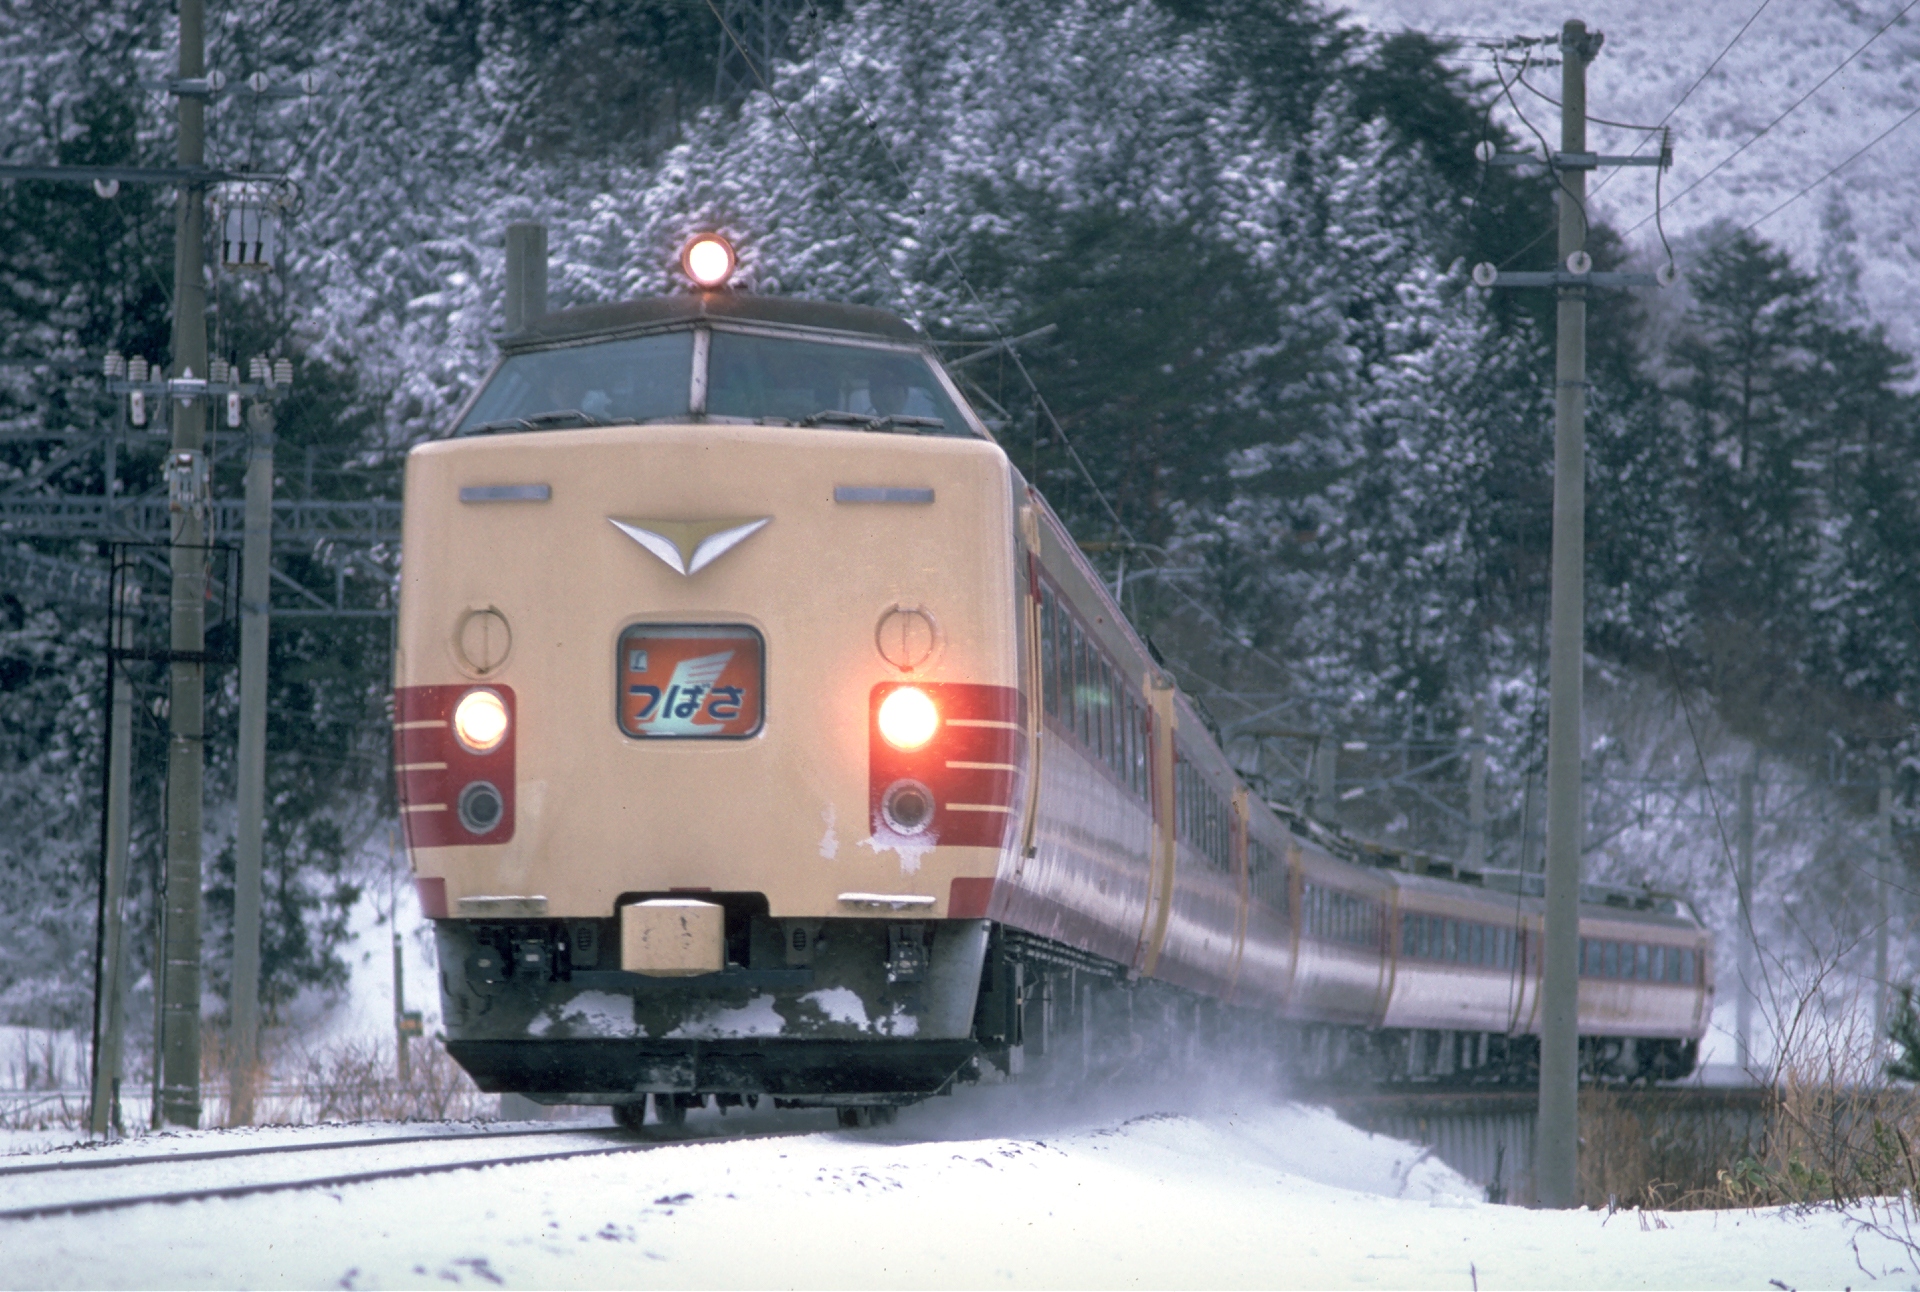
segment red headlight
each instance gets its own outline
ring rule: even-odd
[[[932,739],[940,726],[940,714],[932,699],[918,687],[906,686],[892,691],[881,703],[877,717],[878,727],[883,738],[895,748],[908,751],[920,748]]]

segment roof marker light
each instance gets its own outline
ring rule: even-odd
[[[726,285],[733,273],[737,263],[735,252],[728,241],[718,234],[701,234],[692,239],[683,250],[681,261],[683,270],[694,283],[703,290],[714,290]]]

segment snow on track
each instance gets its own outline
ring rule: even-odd
[[[1574,1287],[1871,1286],[1844,1216],[1751,1212],[1649,1214],[1541,1213],[1480,1203],[1480,1188],[1406,1144],[1351,1129],[1326,1112],[1288,1106],[1117,1117],[985,1118],[959,1098],[905,1113],[895,1128],[663,1146],[645,1153],[527,1164],[346,1187],[0,1224],[0,1282],[8,1286],[1011,1286],[1385,1286]],[[1898,1248],[1862,1238],[1861,1259],[1888,1283],[1909,1283]],[[1012,1133],[965,1132],[983,1122],[1026,1122]],[[16,1183],[0,1176],[0,1201]]]

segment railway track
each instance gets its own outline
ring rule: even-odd
[[[104,1157],[0,1166],[0,1222],[97,1213],[144,1205],[227,1199],[268,1193],[343,1187],[378,1181],[508,1166],[644,1152],[677,1144],[776,1137],[808,1132],[789,1129],[728,1133],[716,1126],[637,1132],[608,1128],[457,1132]],[[501,1141],[514,1141],[512,1151],[502,1151]]]

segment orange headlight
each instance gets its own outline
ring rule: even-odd
[[[702,234],[688,243],[681,254],[683,271],[702,289],[713,290],[725,285],[731,277],[736,264],[735,252],[726,239],[717,234]]]
[[[925,692],[916,687],[906,686],[892,691],[881,703],[877,717],[881,736],[897,749],[908,751],[920,748],[933,738],[940,724],[938,708]]]
[[[453,730],[460,744],[470,752],[477,754],[490,753],[504,741],[508,727],[508,714],[502,696],[490,689],[481,688],[470,691],[462,697],[456,706],[453,717]]]

